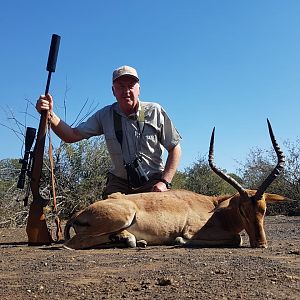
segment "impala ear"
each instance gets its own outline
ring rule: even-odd
[[[286,202],[286,201],[290,202],[294,202],[295,200],[290,199],[280,195],[268,193],[264,193],[265,197],[265,200],[268,202]]]

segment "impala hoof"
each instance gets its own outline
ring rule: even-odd
[[[137,244],[135,236],[128,236],[125,240],[126,245],[131,248],[136,248]]]
[[[74,251],[76,250],[65,245],[62,245],[62,248],[68,250]]]
[[[175,240],[175,245],[183,245],[187,243],[187,239],[186,241],[183,237],[177,237]]]
[[[146,248],[147,244],[147,241],[143,240],[139,240],[138,242],[137,240],[137,247]]]

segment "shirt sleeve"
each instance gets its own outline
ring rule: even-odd
[[[100,135],[104,134],[103,133],[102,117],[101,116],[103,113],[103,108],[95,113],[85,121],[79,124],[76,128],[82,135],[85,139],[87,139],[93,136]]]
[[[171,120],[164,109],[160,106],[160,119],[161,117],[160,124],[160,135],[159,140],[160,138],[160,143],[168,150],[170,150],[180,143],[181,137],[179,133],[173,124]]]

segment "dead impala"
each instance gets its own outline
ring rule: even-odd
[[[160,193],[155,192],[129,195],[124,195],[119,193],[113,194],[106,200],[98,201],[89,206],[77,214],[68,221],[65,228],[65,248],[78,249],[88,248],[118,241],[124,242],[131,247],[135,247],[138,243],[152,245],[168,245],[176,243],[199,246],[228,246],[235,247],[243,245],[240,232],[245,229],[249,237],[251,247],[268,247],[264,227],[264,218],[266,210],[266,202],[287,200],[282,196],[264,192],[282,170],[284,165],[284,156],[277,143],[270,124],[267,119],[270,136],[278,159],[276,167],[257,190],[244,189],[239,183],[219,169],[214,165],[214,129],[211,137],[209,153],[209,164],[213,171],[235,188],[238,193],[230,196],[207,196],[184,190],[172,190]],[[70,227],[74,227],[75,235],[70,239]]]

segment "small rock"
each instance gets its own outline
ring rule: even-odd
[[[291,280],[300,280],[300,277],[297,276],[285,275],[286,277],[287,278]]]
[[[171,285],[173,284],[173,280],[168,278],[159,278],[158,281],[158,285],[162,286],[166,286]]]
[[[223,270],[215,270],[215,274],[226,274],[227,272]]]
[[[290,254],[300,255],[300,250],[291,250],[287,253]]]

